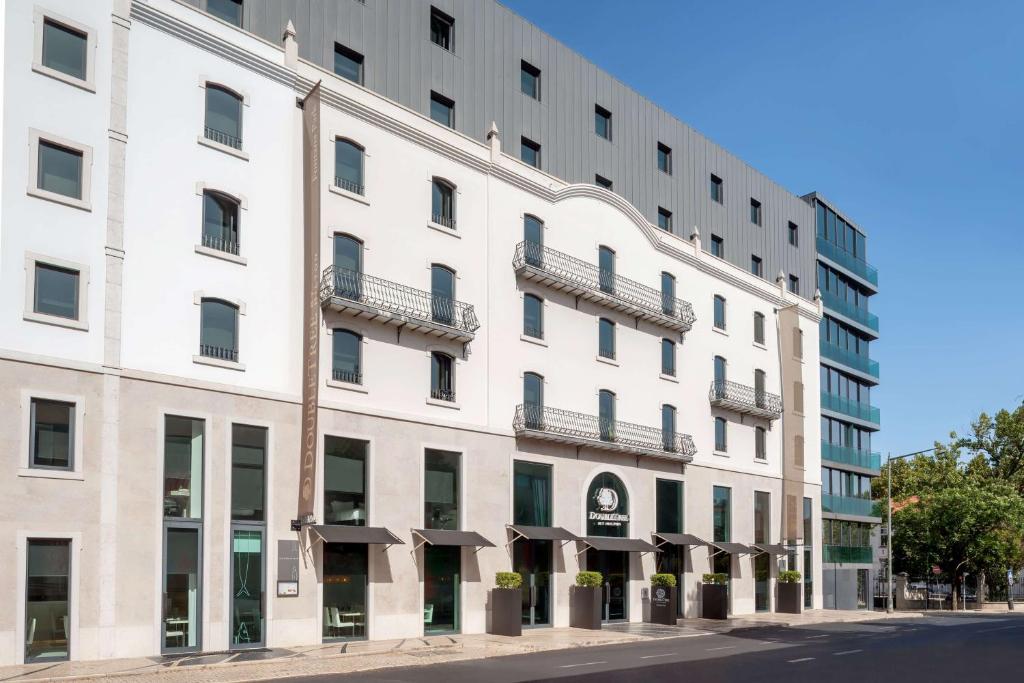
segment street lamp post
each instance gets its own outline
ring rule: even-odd
[[[935,451],[935,447],[902,455],[894,456],[887,454],[887,520],[887,579],[888,587],[886,609],[887,613],[893,613],[893,575],[892,571],[893,555],[892,503],[892,473],[891,468],[893,460],[899,460]],[[926,606],[927,604],[927,590],[926,592]]]

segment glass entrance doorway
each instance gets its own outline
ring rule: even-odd
[[[684,588],[685,556],[686,546],[670,545],[662,545],[662,552],[657,554],[656,560],[659,573],[667,573],[675,576],[677,583],[677,616],[684,616],[683,586]]]
[[[513,568],[523,576],[522,593],[522,626],[549,626],[551,622],[551,598],[550,594],[552,561],[552,542],[544,540],[532,540],[520,539],[513,544]]]
[[[458,633],[461,627],[460,620],[460,594],[461,546],[436,546],[427,544],[424,548],[424,634]]]
[[[264,624],[263,603],[265,590],[263,554],[264,543],[263,530],[236,525],[233,529],[232,550],[232,619],[231,648],[260,647],[264,644]]]
[[[754,561],[755,597],[755,611],[762,612],[766,612],[770,610],[769,591],[769,581],[771,561],[771,556],[767,553],[761,553],[755,556]]]
[[[163,607],[162,627],[163,631],[162,652],[187,652],[199,650],[201,645],[200,629],[201,623],[201,587],[200,583],[201,533],[199,526],[169,526],[165,526],[164,548]]]
[[[593,549],[588,549],[586,557],[587,569],[591,571],[597,571],[601,573],[604,581],[602,617],[603,621],[624,621],[628,619],[628,591],[629,569],[629,553],[618,551],[601,551]]]
[[[324,640],[357,640],[366,638],[366,605],[368,567],[368,546],[364,544],[334,543],[325,543],[323,547],[323,624],[322,635]]]

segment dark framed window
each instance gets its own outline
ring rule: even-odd
[[[524,241],[534,244],[543,245],[543,231],[544,225],[542,220],[527,213],[524,217]]]
[[[238,307],[228,302],[217,299],[201,299],[200,355],[207,357],[234,362],[238,361]]]
[[[521,137],[521,160],[525,163],[536,168],[540,168],[541,164],[541,145],[525,137]]]
[[[205,137],[214,142],[236,149],[242,149],[242,97],[222,86],[207,83],[206,88]]]
[[[607,441],[612,441],[615,437],[615,428],[616,416],[615,405],[616,397],[614,392],[607,390],[599,390],[599,421],[600,439]]]
[[[663,338],[661,345],[661,371],[663,375],[676,376],[676,343],[669,339]]]
[[[25,606],[25,663],[63,661],[69,659],[69,635],[72,631],[70,619],[71,553],[71,543],[70,539],[28,538],[26,546]]]
[[[729,542],[731,539],[731,488],[719,486],[713,486],[713,542]]]
[[[766,453],[766,428],[758,426],[755,429],[755,458],[759,460],[765,460],[767,456]]]
[[[658,227],[663,230],[670,232],[672,231],[672,212],[662,207],[658,207]]]
[[[603,245],[599,247],[599,279],[600,289],[606,292],[613,293],[615,290],[615,252],[610,248]]]
[[[30,404],[30,467],[44,469],[73,470],[75,457],[74,441],[75,435],[75,403],[37,398],[32,398]]]
[[[335,138],[335,186],[344,190],[363,196],[365,192],[364,181],[365,157],[365,149],[357,143],[351,140],[343,138]]]
[[[770,493],[763,491],[754,491],[754,543],[770,543]]]
[[[242,27],[242,20],[243,0],[206,0],[207,7],[207,11],[215,17],[239,27]]]
[[[711,254],[716,257],[723,259],[725,258],[724,247],[724,240],[722,237],[715,235],[711,235]]]
[[[605,318],[599,318],[599,355],[605,358],[614,359],[616,354],[615,333],[615,322]]]
[[[536,100],[541,100],[541,70],[530,64],[523,59],[521,62],[521,91],[528,96]]]
[[[454,18],[433,6],[430,9],[430,41],[448,51],[454,51]]]
[[[789,291],[795,294],[800,294],[799,278],[797,276],[790,274],[788,280],[788,287]]]
[[[362,346],[362,336],[352,331],[339,328],[332,331],[332,380],[354,384],[362,384],[361,360]]]
[[[612,138],[612,113],[599,105],[595,105],[595,132],[600,137],[610,141]]]
[[[761,202],[751,197],[750,202],[750,222],[761,227],[763,220]]]
[[[751,273],[759,277],[764,277],[763,267],[763,263],[761,258],[756,255],[751,255]]]
[[[684,529],[684,513],[683,482],[663,479],[656,479],[656,532],[663,533],[682,533]]]
[[[233,521],[265,522],[265,473],[268,430],[262,427],[232,424],[231,516]]]
[[[726,330],[726,299],[719,295],[714,295],[714,308],[713,323],[715,328],[722,330]]]
[[[525,294],[523,298],[523,335],[538,339],[543,339],[544,334],[543,325],[543,299],[532,294]]]
[[[455,295],[455,272],[446,266],[438,264],[431,264],[431,288],[432,320],[441,324],[450,325],[454,323],[455,315],[454,299]]]
[[[721,356],[715,356],[713,360],[714,368],[714,380],[717,385],[723,384],[727,379],[727,364],[725,358]]]
[[[88,35],[72,28],[50,18],[44,18],[41,62],[43,66],[60,72],[80,80],[86,80],[88,69]]]
[[[709,180],[709,186],[710,198],[714,201],[721,204],[724,200],[724,189],[723,180],[719,177],[711,173]]]
[[[453,357],[442,352],[431,352],[431,399],[455,402],[454,367],[455,363]]]
[[[673,453],[676,449],[675,443],[676,425],[676,408],[668,404],[663,404],[661,411],[662,435],[663,449]]]
[[[598,174],[595,174],[595,184],[601,187],[610,191],[613,190],[613,183],[611,180],[604,177]]]
[[[37,171],[36,186],[39,190],[51,192],[76,199],[82,199],[83,189],[83,152],[48,141],[40,138],[38,145]]]
[[[715,450],[721,452],[727,452],[727,421],[721,417],[715,417]]]
[[[339,43],[335,43],[334,56],[334,72],[341,77],[361,85],[364,83],[364,56],[356,51],[344,46]]]
[[[460,494],[460,453],[430,449],[425,449],[424,499],[425,503],[424,527],[428,529],[439,529],[456,530],[460,528],[459,510]]]
[[[551,510],[552,504],[552,469],[551,465],[515,460],[513,468],[513,523],[518,525],[539,526],[550,526],[552,522]]]
[[[333,261],[335,273],[335,295],[357,301],[361,300],[363,290],[362,267],[362,242],[353,236],[345,234],[336,234],[333,239]]]
[[[799,229],[798,225],[790,221],[788,224],[788,241],[791,246],[798,247],[799,245]]]
[[[367,492],[366,481],[368,442],[361,440],[326,435],[324,447],[324,524],[355,526],[367,526]]]
[[[592,479],[588,487],[585,501],[595,501],[603,489],[610,489],[614,494],[613,500],[617,500],[618,504],[615,512],[628,518],[630,512],[629,497],[628,491],[620,478],[609,472],[605,471],[598,474]],[[605,523],[589,515],[586,527],[586,534],[592,536],[615,537],[625,537],[629,535],[629,526],[628,522],[613,524]]]
[[[74,320],[79,318],[80,272],[40,262],[35,262],[33,309],[35,313],[54,316]]]
[[[657,145],[657,165],[659,170],[669,175],[672,175],[672,149],[660,142]]]
[[[164,516],[172,518],[201,519],[203,510],[203,485],[205,424],[204,420],[167,415],[164,422]]]
[[[661,272],[661,287],[662,311],[667,314],[672,315],[676,315],[676,280],[674,276],[667,272]]]
[[[430,118],[437,122],[450,128],[454,128],[454,101],[436,92],[430,92]]]
[[[759,312],[754,312],[754,341],[759,344],[765,344],[765,316]]]
[[[239,201],[222,193],[210,190],[203,190],[203,212],[202,245],[209,248],[237,255],[239,251]]]
[[[536,373],[528,372],[523,374],[523,397],[524,415],[526,427],[530,429],[543,429],[544,383],[543,377]]]
[[[432,205],[431,222],[453,229],[456,229],[455,206],[456,187],[444,179],[434,178],[432,182]]]

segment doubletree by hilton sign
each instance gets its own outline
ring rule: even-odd
[[[614,489],[606,487],[599,487],[590,498],[588,514],[588,520],[592,522],[597,526],[611,526],[618,527],[629,523],[629,515],[619,512],[619,495]]]

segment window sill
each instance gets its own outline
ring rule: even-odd
[[[56,326],[83,331],[88,331],[88,325],[87,321],[71,319],[28,311],[23,314],[23,319],[27,321],[34,322]]]
[[[435,223],[428,220],[427,227],[431,229],[454,238],[461,239],[461,235],[458,233],[457,229],[449,228],[440,224]]]
[[[525,342],[528,344],[535,344],[547,348],[548,343],[542,339],[536,337],[532,337],[527,334],[522,334],[518,336],[520,340]]]
[[[238,362],[206,357],[201,355],[193,355],[193,363],[228,369],[238,371],[245,371],[245,365]]]
[[[678,384],[680,381],[677,376],[660,373],[659,376],[660,379]]]
[[[725,329],[714,326],[713,325],[712,330],[715,332],[724,336],[729,336],[729,334]]]
[[[757,464],[768,466],[768,462],[767,458],[758,458],[756,455],[753,461],[756,465]]]
[[[84,481],[84,474],[78,471],[56,470],[22,467],[17,471],[17,476],[21,477],[68,480]]]
[[[357,393],[368,394],[368,390],[365,386],[358,384],[328,379],[326,382],[326,386],[333,388],[344,390]]]
[[[620,365],[618,361],[602,356],[599,353],[595,358],[596,361],[617,367]]]
[[[32,71],[45,76],[50,77],[89,92],[94,93],[96,92],[95,84],[69,75],[36,62],[32,67]]]
[[[195,247],[195,253],[238,264],[243,266],[247,265],[247,259],[227,252],[196,244]]]
[[[369,206],[370,202],[366,197],[331,184],[328,188],[330,192],[339,196],[349,199],[367,206]]]
[[[754,347],[764,350],[768,350],[765,344],[755,341],[752,343]]]
[[[91,212],[91,205],[89,201],[66,196],[61,194],[29,186],[26,193],[30,196],[64,205],[78,209]]]
[[[445,408],[453,410],[461,410],[461,406],[457,403],[453,402],[436,399],[428,397],[426,400],[426,404],[429,405]]]
[[[198,145],[199,144],[246,161],[250,159],[249,154],[245,152],[223,144],[211,140],[200,134],[197,138]]]
[[[725,451],[714,450],[712,455],[716,456],[726,458],[730,457],[728,453]]]

